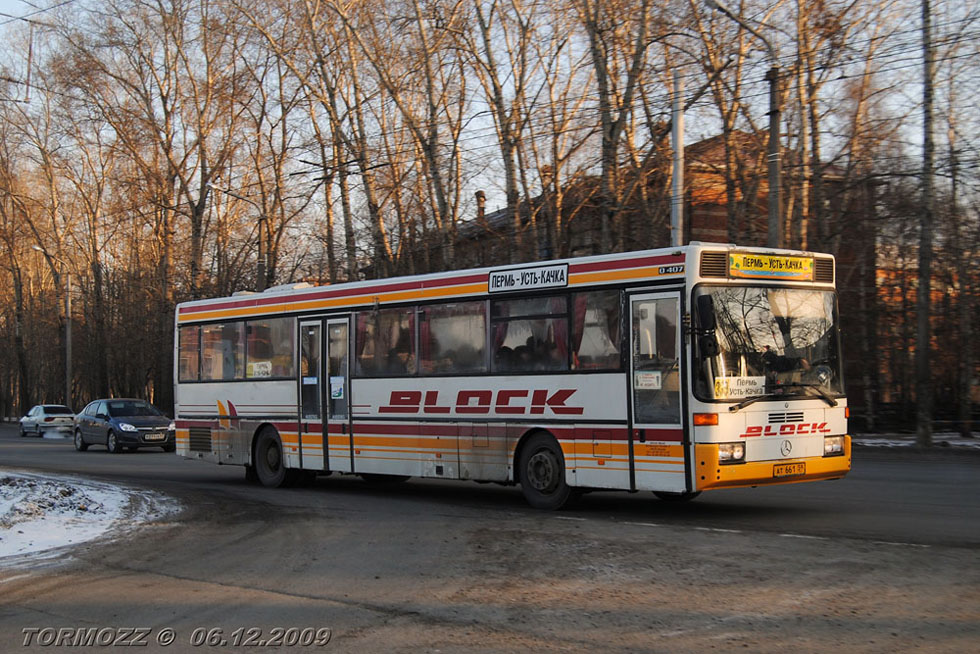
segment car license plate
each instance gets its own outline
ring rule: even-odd
[[[805,462],[797,462],[799,463],[778,464],[774,465],[773,472],[773,477],[776,478],[805,475]]]
[[[165,435],[161,433],[149,433],[144,436],[145,440],[152,441],[165,440]]]

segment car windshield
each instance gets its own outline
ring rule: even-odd
[[[162,416],[161,412],[151,405],[145,402],[123,401],[111,401],[106,403],[110,417],[131,417],[154,416]]]
[[[700,399],[740,402],[748,398],[769,394],[805,396],[821,395],[838,396],[844,393],[839,352],[839,328],[835,292],[811,289],[739,286],[735,287],[698,287],[695,299],[698,329],[695,392]],[[712,320],[702,314],[713,307],[715,329],[704,329]]]
[[[73,413],[68,407],[62,406],[57,406],[46,405],[43,409],[46,414],[51,415],[73,415]]]

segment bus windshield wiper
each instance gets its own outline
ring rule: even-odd
[[[779,385],[783,388],[787,387],[813,389],[817,395],[832,407],[836,407],[839,403],[835,399],[825,392],[818,384],[798,382],[790,382]]]
[[[756,402],[781,396],[781,394],[773,392],[763,394],[750,397],[740,402],[729,407],[729,412],[736,412],[739,410]]]

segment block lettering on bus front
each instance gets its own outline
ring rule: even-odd
[[[828,426],[827,422],[818,423],[782,424],[777,427],[773,425],[759,426],[749,426],[740,436],[740,438],[746,438],[763,436],[770,437],[815,434],[827,434],[833,431]]]

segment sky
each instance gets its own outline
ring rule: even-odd
[[[31,2],[23,0],[0,0],[0,14],[6,14],[0,16],[0,23],[5,22],[10,19],[6,15],[12,16],[23,16],[37,10],[34,6],[42,4],[43,0],[35,0]]]

